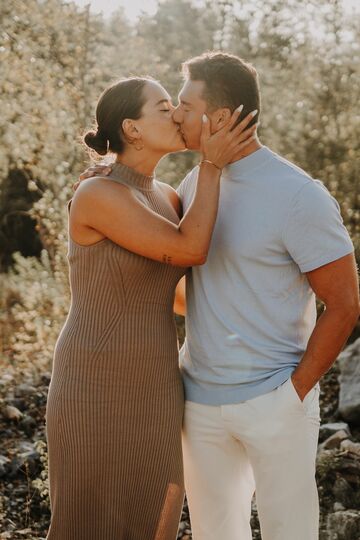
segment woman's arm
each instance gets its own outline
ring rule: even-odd
[[[175,313],[179,315],[186,316],[186,278],[187,277],[183,276],[178,283],[175,292],[174,307],[173,309]]]
[[[249,137],[253,128],[243,131],[252,118],[251,114],[231,131],[232,127],[237,119],[239,112],[235,111],[229,123],[214,135],[210,136],[209,122],[205,123],[202,135],[202,149],[204,157],[215,163],[216,167],[211,163],[203,162],[200,167],[195,196],[191,205],[178,225],[169,221],[141,203],[127,186],[111,182],[105,179],[94,178],[82,183],[74,195],[72,206],[72,216],[76,215],[77,225],[94,229],[117,244],[133,252],[151,259],[178,266],[189,266],[203,264],[206,260],[211,237],[217,214],[220,186],[221,168],[233,159],[240,149],[250,142]]]
[[[117,244],[135,253],[154,260],[178,266],[189,266],[201,264],[205,262],[212,232],[217,212],[221,172],[212,165],[203,163],[199,174],[197,192],[191,206],[179,225],[174,224],[140,202],[127,186],[110,182],[104,179],[90,179],[79,186],[73,198],[72,207],[72,215],[76,217],[77,225],[94,229]]]

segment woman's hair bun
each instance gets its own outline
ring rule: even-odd
[[[100,155],[106,155],[108,151],[108,140],[100,130],[95,131],[90,131],[85,134],[84,139],[84,143],[90,148],[96,151]]]

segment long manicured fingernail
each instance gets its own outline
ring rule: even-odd
[[[258,112],[258,110],[256,109],[249,114],[253,117],[255,117]]]
[[[243,109],[244,105],[242,103],[240,106],[236,108],[236,111],[241,112]]]
[[[206,114],[203,114],[202,119],[202,120],[205,124],[208,120],[208,119]]]

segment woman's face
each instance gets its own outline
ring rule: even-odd
[[[185,144],[179,126],[173,121],[172,116],[174,109],[170,96],[160,84],[154,81],[148,81],[143,90],[145,102],[141,112],[141,118],[133,121],[139,133],[139,137],[144,145],[144,149],[163,154],[180,151],[186,149]]]

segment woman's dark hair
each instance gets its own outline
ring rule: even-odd
[[[145,77],[132,77],[120,80],[105,90],[99,99],[96,110],[96,131],[93,130],[86,133],[83,140],[88,147],[96,151],[99,155],[104,155],[108,152],[119,153],[123,152],[125,145],[122,128],[123,120],[128,118],[136,120],[140,118],[142,108],[145,102],[143,91],[144,85],[153,79]]]

